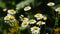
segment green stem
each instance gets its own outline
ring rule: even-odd
[[[58,26],[59,16],[56,12],[55,24],[54,28],[55,27]]]
[[[58,18],[56,18],[55,21],[55,26],[58,25]]]

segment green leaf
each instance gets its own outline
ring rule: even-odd
[[[6,6],[4,2],[0,1],[0,7],[2,8],[6,8]]]
[[[32,0],[25,0],[27,1],[23,1],[17,4],[16,6],[17,10],[19,10],[25,6],[28,5],[34,1]]]

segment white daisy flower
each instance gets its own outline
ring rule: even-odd
[[[6,14],[8,15],[4,17],[4,20],[10,20],[11,15],[10,14]]]
[[[56,4],[52,2],[50,2],[46,5],[49,6],[54,6]]]
[[[5,20],[9,20],[9,16],[5,16],[4,19]]]
[[[36,20],[32,19],[31,20],[30,18],[29,23],[32,24],[36,23]]]
[[[20,19],[22,20],[20,21],[28,21],[29,19],[25,17]]]
[[[60,7],[58,7],[54,10],[57,12],[60,12]]]
[[[39,25],[42,25],[46,23],[42,21],[38,21],[37,24],[37,25],[41,26]]]
[[[4,17],[4,20],[7,20],[11,22],[15,21],[15,17],[13,15],[7,14],[8,15]]]
[[[24,11],[27,11],[31,9],[31,8],[32,7],[28,6],[24,8]]]
[[[44,16],[42,14],[38,13],[35,15],[33,16],[37,18],[37,20],[38,20],[43,18]]]
[[[40,28],[36,26],[32,27],[31,30],[32,34],[37,33],[38,34],[40,30]]]
[[[25,28],[26,27],[28,26],[29,22],[25,21],[23,21],[21,25],[21,26]]]
[[[8,10],[8,14],[16,14],[16,10],[15,12],[12,8],[11,10]]]

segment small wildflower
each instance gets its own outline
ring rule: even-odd
[[[54,10],[57,12],[60,11],[60,7],[58,7]]]
[[[42,21],[38,21],[37,24],[38,25],[42,25],[46,23]]]
[[[36,20],[32,19],[31,20],[30,18],[29,23],[32,24],[36,23]]]
[[[30,22],[23,21],[21,26],[23,27],[27,27],[29,23]]]
[[[52,2],[50,2],[46,5],[49,6],[54,6],[56,4]]]
[[[31,8],[32,7],[28,6],[24,8],[24,11],[27,11],[31,9]]]
[[[39,20],[43,18],[43,15],[39,13],[38,13],[35,15],[33,16],[37,18],[37,20]]]
[[[7,20],[11,22],[12,22],[16,20],[14,16],[9,14],[3,18],[5,19],[3,20]]]
[[[35,26],[31,28],[31,30],[32,34],[36,33],[37,34],[39,33],[40,29],[39,27]]]
[[[12,9],[10,10],[8,10],[8,14],[16,14],[16,11]]]

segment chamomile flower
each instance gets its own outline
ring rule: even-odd
[[[27,27],[29,23],[30,22],[24,21],[23,21],[21,26],[23,27]]]
[[[30,18],[29,23],[32,24],[36,23],[36,20],[32,19],[31,20]]]
[[[56,4],[52,2],[50,2],[46,5],[49,6],[54,6]]]
[[[28,6],[24,8],[24,11],[27,11],[31,9],[31,8],[32,7]]]
[[[22,20],[20,21],[28,21],[29,19],[25,17],[20,19]]]
[[[10,10],[8,10],[8,14],[16,14],[16,11],[12,9]]]
[[[15,21],[15,17],[13,15],[7,14],[8,15],[4,17],[4,20],[7,20],[11,22]]]
[[[38,20],[43,18],[44,16],[42,14],[38,13],[35,15],[33,16],[37,18],[37,20]]]
[[[37,24],[37,25],[41,26],[39,25],[42,25],[46,23],[42,21],[38,21]]]
[[[58,7],[54,10],[57,12],[60,12],[60,7]]]
[[[9,16],[5,16],[4,19],[5,20],[9,20]]]
[[[32,34],[36,33],[37,34],[39,33],[40,29],[39,27],[35,26],[31,28],[31,30]]]

